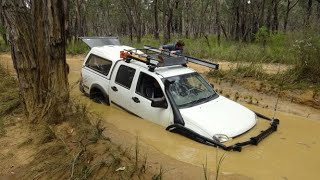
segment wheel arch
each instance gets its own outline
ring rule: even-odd
[[[105,102],[109,105],[110,105],[109,98],[109,96],[106,92],[103,87],[98,84],[92,84],[91,88],[90,89],[89,96],[91,100],[94,96],[93,94],[98,92],[102,93],[103,97],[105,98]]]

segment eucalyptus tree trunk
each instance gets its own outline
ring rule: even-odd
[[[155,39],[159,39],[159,25],[158,10],[158,0],[154,0],[154,19],[155,23],[154,36]]]
[[[288,31],[287,30],[287,26],[289,17],[289,14],[292,8],[293,8],[298,4],[299,0],[297,0],[294,2],[290,1],[292,0],[287,0],[286,13],[285,12],[284,23],[284,32]]]
[[[220,15],[220,0],[216,0],[215,3],[216,16],[216,20],[217,36],[217,41],[219,47],[221,43],[221,30]]]
[[[173,17],[173,10],[171,6],[171,0],[163,0],[163,20],[165,25],[164,28],[164,43],[168,43],[170,41],[171,37],[171,28]]]
[[[2,0],[2,15],[4,18],[6,27],[9,34],[9,39],[11,46],[11,55],[18,78],[21,95],[25,107],[25,111],[28,118],[32,123],[49,122],[57,122],[63,117],[69,98],[69,88],[67,76],[67,69],[65,47],[65,21],[64,0],[33,0],[29,1],[21,0]]]
[[[279,22],[278,21],[278,7],[279,1],[277,0],[273,0],[272,3],[273,9],[273,13],[272,28],[272,32],[274,32],[278,31]]]
[[[312,4],[313,1],[312,0],[308,0],[307,3],[307,11],[305,20],[305,24],[308,29],[310,26],[310,18],[312,14],[312,6],[313,2]]]

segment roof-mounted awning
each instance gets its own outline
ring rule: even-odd
[[[108,45],[121,45],[118,37],[113,37],[109,36],[111,37],[78,37],[84,42],[91,48],[96,47]]]

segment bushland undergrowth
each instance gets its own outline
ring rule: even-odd
[[[36,152],[33,156],[31,162],[19,168],[18,173],[14,175],[16,179],[99,179],[103,178],[112,179],[141,179],[150,178],[154,175],[148,171],[147,158],[139,153],[139,142],[137,141],[135,147],[131,148],[123,147],[112,142],[104,133],[105,129],[102,125],[101,120],[96,114],[89,113],[86,106],[70,101],[66,114],[63,120],[37,124],[29,124],[23,115],[23,108],[16,109],[20,104],[19,91],[16,80],[9,75],[0,66],[0,138],[8,133],[6,130],[7,127],[19,129],[23,127],[20,131],[22,140],[25,138],[24,142],[18,144],[16,148],[29,148]],[[12,152],[11,158],[15,157],[15,152]]]
[[[263,27],[259,29],[254,42],[239,42],[222,39],[220,46],[218,46],[217,37],[213,35],[203,36],[195,38],[186,38],[172,37],[172,44],[179,39],[183,39],[186,44],[184,53],[188,55],[213,61],[244,62],[255,65],[265,63],[274,63],[287,64],[294,67],[288,71],[277,76],[265,74],[268,79],[272,79],[272,82],[280,82],[276,79],[285,79],[284,83],[287,83],[287,87],[301,88],[318,85],[320,81],[320,36],[316,33],[311,31],[300,33],[302,32],[291,32],[286,34],[282,33],[269,34],[265,32]],[[152,35],[145,35],[140,43],[133,41],[127,36],[120,38],[122,44],[140,48],[144,45],[150,45],[159,48],[163,41],[163,36],[158,39],[154,39]],[[89,50],[86,44],[79,40],[73,40],[68,43],[67,49],[67,53],[72,54],[86,54]],[[248,70],[244,69],[248,67],[238,66],[239,70],[232,69],[231,75],[240,72],[240,76],[243,72],[252,73],[251,65]],[[257,69],[257,71],[253,77],[259,79],[262,72]]]
[[[287,34],[279,33],[270,35],[263,32],[263,27],[256,36],[256,40],[250,43],[246,42],[238,42],[223,40],[220,46],[217,45],[217,38],[213,36],[185,39],[182,38],[186,44],[184,53],[196,57],[210,60],[211,61],[225,61],[243,63],[243,64],[224,72],[216,72],[210,75],[212,75],[229,78],[250,77],[259,80],[266,80],[277,85],[279,85],[286,89],[295,88],[301,89],[319,87],[320,83],[320,36],[316,33],[312,32],[296,33],[292,32]],[[286,64],[291,66],[288,71],[277,73],[276,75],[263,72],[260,65],[266,63],[271,63]],[[162,39],[156,40],[150,35],[142,38],[142,43],[131,42],[128,37],[122,37],[121,39],[123,44],[127,44],[136,47],[141,47],[145,44],[151,45],[157,47],[161,45]],[[180,37],[174,37],[172,43]]]

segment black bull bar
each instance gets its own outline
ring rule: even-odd
[[[249,145],[257,145],[264,139],[274,132],[277,131],[277,128],[279,124],[279,120],[267,117],[259,113],[255,112],[256,115],[262,119],[270,121],[270,127],[265,130],[261,131],[262,132],[258,135],[254,137],[252,137],[248,140],[243,142],[237,143],[233,145],[227,146],[216,140],[207,138],[180,124],[174,124],[167,127],[166,130],[170,131],[171,132],[177,133],[192,139],[198,142],[211,146],[222,148],[223,150],[230,151],[236,151],[241,152],[242,148],[243,147]]]

